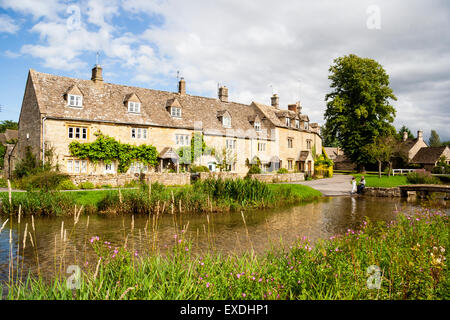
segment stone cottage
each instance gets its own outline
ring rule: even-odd
[[[18,141],[11,153],[11,166],[24,156],[27,147],[31,147],[32,152],[44,163],[46,151],[52,150],[54,164],[58,164],[60,170],[71,175],[117,175],[117,164],[92,163],[88,160],[73,158],[68,147],[72,141],[95,142],[97,131],[112,137],[121,142],[136,145],[146,144],[155,146],[160,156],[157,168],[149,168],[140,162],[133,163],[127,173],[132,175],[152,171],[163,172],[170,169],[179,170],[177,149],[190,145],[193,132],[201,132],[207,145],[216,151],[216,156],[206,155],[197,158],[196,164],[208,166],[212,171],[217,170],[221,154],[227,154],[225,170],[246,175],[249,163],[260,163],[263,171],[273,171],[282,167],[292,171],[314,172],[313,150],[321,153],[322,141],[318,124],[310,122],[308,116],[302,113],[300,103],[290,104],[287,110],[280,108],[276,93],[271,99],[271,106],[253,102],[249,105],[228,101],[228,87],[219,87],[217,99],[191,95],[186,92],[186,82],[183,78],[178,82],[178,92],[169,92],[103,82],[102,68],[97,64],[92,70],[91,80],[75,79],[29,70],[19,121]]]
[[[445,158],[446,163],[450,165],[450,148],[447,146],[443,146],[441,147],[424,147],[419,150],[415,155],[411,161],[411,163],[421,165],[425,170],[430,171],[436,166],[442,156]]]

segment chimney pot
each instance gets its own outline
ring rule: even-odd
[[[186,84],[184,78],[182,77],[179,82],[178,87],[178,93],[181,94],[186,94]]]
[[[228,88],[225,86],[221,86],[219,89],[218,94],[219,100],[223,102],[228,102]]]
[[[95,83],[99,82],[100,83],[104,82],[103,81],[102,74],[102,67],[101,69],[100,65],[96,64],[92,70],[92,75],[91,80]]]
[[[403,133],[403,141],[406,141],[408,138],[408,133],[409,132],[405,131]]]
[[[271,98],[271,105],[274,107],[278,108],[279,106],[279,98],[277,94],[273,94],[273,96]]]
[[[418,130],[417,135],[418,140],[423,140],[423,131],[422,130]]]

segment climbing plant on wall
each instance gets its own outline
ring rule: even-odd
[[[119,161],[118,172],[125,173],[133,162],[138,161],[153,167],[157,165],[158,152],[154,146],[145,144],[137,146],[121,143],[113,138],[105,135],[104,135],[99,131],[94,135],[98,138],[94,142],[86,143],[81,143],[78,141],[74,141],[69,144],[69,150],[72,156],[82,159],[86,159],[96,163],[102,161],[107,164],[108,164],[115,160]]]
[[[214,156],[215,150],[212,148],[207,146],[204,140],[203,134],[198,132],[194,132],[191,138],[190,146],[180,147],[177,151],[179,158],[180,164],[189,164],[194,163],[195,160],[202,155],[210,154]]]

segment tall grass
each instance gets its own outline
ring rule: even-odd
[[[264,208],[298,203],[307,200],[312,200],[321,196],[321,193],[307,186],[293,185],[270,185],[254,180],[244,179],[210,179],[202,181],[198,181],[193,185],[178,187],[167,187],[157,183],[150,185],[142,184],[138,189],[130,190],[109,191],[63,192],[38,192],[14,193],[10,204],[7,193],[0,194],[2,202],[1,212],[5,214],[16,214],[20,205],[24,214],[49,215],[72,215],[72,208],[76,205],[84,205],[86,210],[90,213],[111,214],[145,214],[221,212],[237,210]]]
[[[126,244],[119,248],[110,248],[107,239],[91,238],[92,247],[98,258],[98,263],[90,269],[86,269],[82,272],[79,289],[73,291],[66,286],[66,278],[57,276],[48,282],[42,278],[29,276],[23,281],[15,281],[8,286],[7,299],[226,299],[418,299],[450,299],[450,276],[448,268],[449,218],[441,212],[424,209],[412,216],[399,215],[397,221],[373,223],[369,221],[364,222],[358,230],[348,230],[345,234],[311,244],[306,238],[299,239],[290,249],[272,249],[260,257],[250,253],[231,256],[209,253],[202,256],[191,254],[191,242],[183,237],[184,233],[175,238],[173,248],[164,256],[159,254],[141,256]],[[367,286],[373,283],[368,272],[370,265],[379,269],[379,288]]]

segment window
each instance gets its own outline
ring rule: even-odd
[[[145,128],[132,128],[131,131],[131,138],[134,139],[147,139],[147,129]]]
[[[308,122],[304,122],[304,128],[305,130],[309,130],[309,123]]]
[[[189,135],[180,134],[176,134],[175,137],[175,139],[176,145],[185,146],[191,145],[190,144],[190,142]]]
[[[307,149],[310,150],[311,150],[312,146],[312,140],[306,140],[307,145]]]
[[[264,143],[258,143],[258,151],[265,151],[266,149],[266,144]]]
[[[181,108],[177,107],[171,107],[171,115],[172,117],[181,118]]]
[[[143,173],[148,171],[148,166],[143,164],[139,162],[135,162],[130,165],[129,173],[135,174],[133,173],[139,173],[143,172]]]
[[[222,119],[222,123],[224,127],[231,127],[231,118],[227,116],[224,116]]]
[[[288,148],[293,148],[293,138],[288,138]]]
[[[77,160],[69,159],[71,160],[67,160],[67,172],[72,173],[86,173],[87,171],[87,160]]]
[[[68,135],[69,139],[74,139],[72,138],[79,139],[87,139],[87,128],[85,127],[68,127]]]
[[[227,139],[226,142],[226,148],[229,149],[235,149],[236,147],[236,140],[232,139]]]
[[[290,119],[290,118],[286,117],[286,126],[290,127],[290,122],[291,124]]]
[[[235,169],[235,163],[231,163],[233,164],[227,164],[226,167],[226,171],[234,171]]]
[[[259,122],[255,122],[254,125],[256,131],[261,131],[261,123]]]
[[[297,118],[295,121],[295,128],[299,129],[300,127],[300,122]]]
[[[110,174],[115,172],[114,169],[114,163],[109,163],[111,164],[105,164],[105,174]]]
[[[81,108],[82,106],[82,96],[78,95],[74,95],[70,94],[68,96],[68,100],[69,106],[73,107],[77,107]]]
[[[292,170],[293,168],[293,160],[288,160],[288,170]]]
[[[140,104],[139,102],[135,102],[129,101],[128,104],[128,112],[136,113],[140,113]]]

